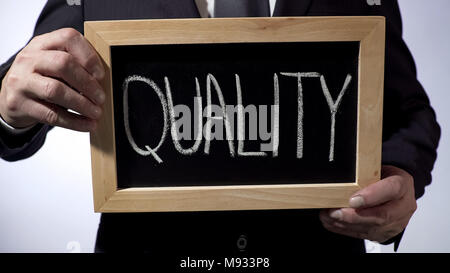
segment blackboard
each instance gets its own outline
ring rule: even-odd
[[[94,210],[100,212],[134,212],[286,209],[346,207],[353,193],[380,179],[381,155],[385,28],[385,19],[381,17],[288,17],[284,18],[230,18],[108,21],[85,22],[85,36],[99,54],[106,70],[106,76],[101,83],[106,92],[106,99],[97,129],[91,133],[91,155],[94,199]]]
[[[117,46],[111,47],[118,184],[118,188],[159,186],[193,186],[266,184],[333,183],[355,181],[359,42],[295,43],[253,43]],[[225,123],[223,119],[214,124],[212,130],[222,130],[222,138],[210,140],[209,154],[205,152],[208,115],[204,109],[207,105],[207,88],[208,74],[211,82],[211,104],[221,106],[211,79],[216,79],[222,93],[225,105],[238,106],[236,74],[240,81],[243,107],[254,107],[252,119],[247,113],[245,125],[244,152],[260,152],[253,155],[238,152],[238,112],[227,112],[233,137],[231,143],[227,140]],[[147,81],[152,81],[160,91],[165,101],[166,117],[170,115],[165,77],[169,83],[173,105],[186,105],[189,110],[189,123],[174,119],[180,124],[189,125],[179,129],[178,137],[191,133],[179,143],[184,148],[195,146],[197,130],[202,130],[202,138],[196,152],[188,155],[180,153],[175,147],[172,139],[170,118],[166,118],[166,131],[164,127],[164,111],[159,96]],[[332,114],[322,84],[324,80],[334,105],[348,77],[352,77],[344,91],[335,115],[334,155],[330,161],[330,146]],[[271,143],[276,132],[271,132],[274,116],[270,111],[273,105],[279,105],[279,141],[278,152],[268,151],[261,153],[261,143]],[[146,151],[146,146],[153,148],[157,147],[162,138],[164,140],[156,153],[160,162],[149,152],[140,155],[132,146],[133,141],[139,150]],[[194,115],[197,79],[201,100]],[[275,84],[274,77],[278,78],[278,103],[274,101]],[[194,129],[194,122],[198,117],[197,112],[202,116],[202,122]],[[302,89],[299,93],[298,76],[286,74],[301,74]],[[297,154],[299,146],[303,146],[301,155]],[[299,129],[303,138],[298,144]],[[273,134],[260,133],[262,129]],[[233,148],[234,154],[230,154],[230,144]],[[125,122],[129,128],[127,137]],[[299,113],[302,117],[299,128]],[[124,110],[124,99],[128,106]]]

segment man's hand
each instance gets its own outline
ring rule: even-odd
[[[382,180],[379,181],[361,190],[352,196],[349,202],[349,208],[321,210],[320,218],[324,227],[328,230],[336,233],[353,237],[375,241],[382,243],[397,235],[405,229],[410,219],[417,207],[414,191],[414,184],[413,177],[405,171],[393,166],[382,166]]]
[[[17,128],[32,126],[38,123],[44,123],[80,131],[93,131],[96,127],[96,121],[101,115],[102,110],[100,106],[104,103],[105,97],[104,92],[98,81],[102,79],[105,73],[99,57],[87,40],[76,30],[69,28],[65,28],[36,37],[17,55],[11,67],[3,80],[0,95],[0,115],[10,125]]]

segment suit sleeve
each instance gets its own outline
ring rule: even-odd
[[[33,37],[59,29],[69,27],[74,28],[83,34],[83,5],[69,5],[67,1],[63,0],[49,0],[46,4],[38,19],[34,32]],[[0,157],[8,161],[14,161],[26,158],[31,156],[41,148],[45,141],[46,134],[53,127],[41,124],[36,126],[31,130],[26,133],[19,135],[13,135],[0,126]],[[0,84],[15,59],[15,54],[7,62],[0,66]]]
[[[440,137],[440,128],[436,120],[436,116],[425,91],[417,79],[416,68],[413,58],[402,37],[402,25],[400,13],[397,1],[384,1],[382,7],[383,13],[386,17],[386,55],[385,88],[382,159],[383,164],[390,164],[401,168],[409,172],[414,179],[416,199],[424,194],[425,187],[431,183],[431,173],[437,156],[436,152]]]
[[[437,149],[441,132],[437,122],[435,113],[430,104],[429,98],[417,78],[416,68],[413,58],[402,37],[402,24],[400,12],[397,1],[384,1],[380,7],[382,15],[386,16],[386,59],[384,105],[382,163],[386,165],[393,165],[403,169],[410,173],[414,177],[415,195],[416,199],[420,198],[425,192],[425,187],[431,183],[432,179],[431,174],[437,155]],[[395,243],[393,249],[397,249],[402,236],[403,232],[383,244]]]

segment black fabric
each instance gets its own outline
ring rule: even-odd
[[[214,0],[214,17],[270,17],[270,9],[269,0]]]
[[[276,17],[285,16],[301,16],[308,15],[308,12],[310,8],[312,0],[301,0],[297,1],[287,0],[277,0],[274,9],[273,16],[278,16]]]
[[[195,213],[125,214],[103,214],[100,222],[96,251],[143,251],[155,253],[180,249],[179,253],[190,251],[205,251],[218,252],[235,251],[236,236],[244,235],[248,237],[248,252],[251,248],[269,251],[275,255],[287,255],[309,250],[352,251],[363,252],[363,241],[338,235],[328,232],[321,227],[316,210],[307,211],[294,210],[286,211],[228,212]],[[440,128],[425,91],[417,79],[414,61],[402,37],[402,25],[397,1],[383,1],[381,6],[367,5],[366,1],[356,0],[301,0],[277,0],[274,12],[274,16],[348,16],[380,15],[386,17],[386,61],[383,133],[383,164],[391,164],[404,169],[413,175],[416,194],[416,198],[422,197],[426,185],[431,184],[431,173],[436,157],[436,150],[440,136]],[[193,0],[93,0],[83,1],[81,6],[69,6],[65,0],[49,0],[38,20],[34,36],[64,27],[73,27],[83,33],[83,20],[132,19],[155,18],[191,18],[200,17]],[[51,127],[43,126],[35,135],[20,139],[4,134],[0,135],[0,157],[9,160],[19,160],[30,156],[43,145],[46,133]],[[0,67],[0,79],[5,75],[15,57]],[[401,238],[401,234],[386,243],[394,241],[397,248]],[[284,241],[277,240],[279,233]]]
[[[143,0],[85,0],[84,5],[85,21],[96,20],[144,19],[160,19],[183,18],[193,18],[200,17],[195,1],[196,0],[153,0],[149,1]]]
[[[328,232],[323,228],[318,216],[319,210],[275,210],[270,211],[212,212],[139,213],[110,214],[104,213],[101,218],[95,252],[120,252],[125,251],[150,253],[155,256],[171,256],[175,257],[192,256],[204,257],[209,256],[217,256],[230,257],[237,256],[282,258],[294,256],[306,252],[315,254],[328,253],[365,253],[364,241]],[[244,238],[245,243],[241,243]]]

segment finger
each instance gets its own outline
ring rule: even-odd
[[[323,220],[329,223],[336,221],[346,226],[352,225],[355,226],[374,226],[381,227],[395,222],[407,215],[409,218],[414,212],[416,207],[410,206],[410,202],[405,202],[403,199],[391,201],[379,206],[355,210],[351,208],[335,209],[325,210],[321,216]]]
[[[41,54],[37,58],[35,65],[35,72],[39,73],[46,76],[55,77],[63,80],[72,87],[97,104],[100,105],[104,103],[105,97],[101,87],[96,79],[92,76],[75,60],[73,56],[66,52],[53,50],[51,51],[41,51]]]
[[[358,212],[353,209],[349,208],[345,208],[341,209],[332,209],[324,211],[320,216],[322,221],[331,224],[339,224],[336,226],[346,227],[350,225],[354,225],[355,226],[359,225],[367,227],[368,226],[378,225],[379,222],[381,222],[376,215],[370,215],[368,214],[364,216],[358,214]]]
[[[356,231],[345,228],[338,227],[334,225],[331,225],[327,223],[323,223],[323,227],[328,230],[335,233],[346,236],[355,238],[364,239],[368,239],[369,237],[367,232],[365,231]]]
[[[342,222],[328,216],[329,214],[329,210],[324,210],[321,214],[320,219],[324,227],[328,230],[335,233],[352,237],[358,238],[362,238],[366,239],[368,237],[369,231],[373,229],[374,227],[370,225],[352,224]]]
[[[392,200],[397,200],[403,197],[407,190],[406,184],[403,182],[404,177],[396,175],[390,176],[370,185],[363,189],[359,191],[350,199],[349,203],[350,207],[354,208],[371,207],[377,206]]]
[[[95,50],[85,38],[77,30],[70,28],[63,28],[37,37],[32,46],[36,45],[37,48],[43,50],[60,50],[65,51],[72,55],[78,63],[84,67],[91,75],[98,79],[102,79],[104,77],[105,73],[102,63]]]
[[[401,232],[407,225],[409,221],[409,217],[404,217],[395,222],[385,226],[380,227],[374,226],[351,225],[347,225],[342,223],[334,222],[327,222],[329,221],[322,222],[323,226],[328,230],[335,233],[356,238],[365,239],[380,242],[384,242],[392,238]]]
[[[79,115],[69,112],[65,109],[56,105],[41,101],[27,100],[24,104],[26,111],[29,116],[34,118],[41,123],[49,124],[49,125],[62,127],[65,128],[82,132],[87,132],[95,130],[96,126],[97,125],[95,121]]]
[[[91,101],[63,83],[57,80],[36,74],[32,74],[31,78],[27,83],[26,93],[29,97],[42,100],[54,104],[58,105],[64,108],[73,110],[81,115],[94,120],[98,119],[101,115],[102,111],[100,107],[91,102]]]
[[[319,215],[319,217],[323,225],[324,224],[333,225],[337,227],[344,228],[345,228],[345,225],[340,222],[340,221],[333,218],[329,216],[330,210],[322,210]]]

